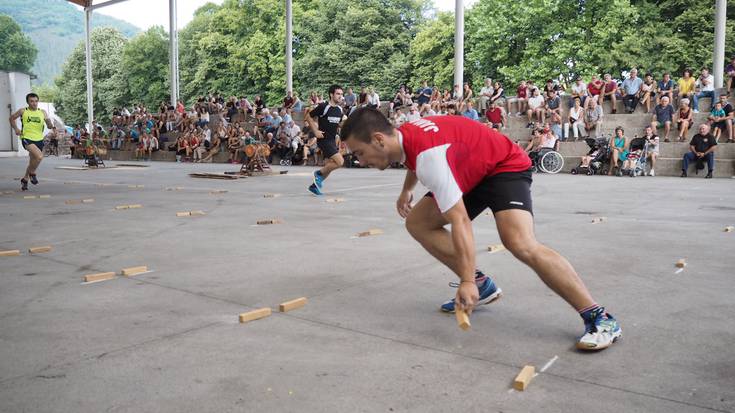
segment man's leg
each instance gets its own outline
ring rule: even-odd
[[[698,92],[700,93],[693,93],[692,100],[692,108],[694,109],[695,113],[699,112],[699,107],[698,102],[701,94],[702,96],[703,92]]]
[[[340,153],[336,153],[336,154],[329,158],[325,160],[324,167],[319,170],[319,172],[324,180],[328,177],[331,172],[343,166],[344,160]]]
[[[439,210],[434,199],[427,197],[422,197],[414,206],[406,219],[406,227],[410,235],[415,239],[433,256],[456,273],[459,267],[454,249],[450,232],[443,227],[448,224]]]
[[[714,171],[714,167],[715,161],[713,152],[711,152],[707,154],[703,157],[706,159],[708,168],[708,174],[712,174]]]
[[[696,161],[697,157],[696,156],[693,152],[689,152],[684,155],[682,168],[683,174],[686,174],[688,170],[689,164],[691,162]]]
[[[671,128],[671,121],[666,121],[664,126],[665,134],[665,140],[668,140]]]
[[[27,145],[25,149],[29,152],[29,161],[28,166],[25,173],[24,178],[27,182],[31,175],[35,175],[38,167],[43,159],[43,155],[41,150],[34,144],[29,144],[31,145]]]

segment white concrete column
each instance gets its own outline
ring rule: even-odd
[[[454,85],[459,85],[459,92],[460,98],[463,94],[463,81],[464,59],[464,9],[463,0],[455,0],[455,28],[454,51]]]
[[[87,110],[89,130],[87,131],[91,134],[94,128],[93,119],[94,121],[93,96],[92,60],[92,59],[90,22],[91,24],[92,10],[89,6],[85,10],[85,49],[87,96]]]
[[[285,0],[286,22],[286,40],[285,38],[286,46],[285,50],[286,82],[286,92],[293,91],[293,72],[292,49],[293,36],[292,19],[292,0]]]
[[[716,0],[715,23],[714,51],[713,60],[713,73],[715,80],[715,88],[719,88],[723,87],[725,52],[725,39],[726,17],[727,0]]]
[[[178,97],[178,49],[177,38],[176,15],[176,0],[169,0],[169,46],[170,82],[171,105],[176,106]]]

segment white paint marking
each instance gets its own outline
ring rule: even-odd
[[[680,268],[674,272],[676,273],[674,274],[678,274],[682,272],[683,270],[684,272],[684,268]]]

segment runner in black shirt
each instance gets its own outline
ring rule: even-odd
[[[321,103],[306,114],[305,120],[317,138],[317,144],[321,151],[325,160],[325,164],[323,168],[314,172],[314,176],[313,183],[308,187],[309,191],[316,195],[322,195],[321,189],[324,181],[332,171],[339,168],[344,164],[344,160],[337,146],[336,137],[339,126],[343,119],[344,114],[340,105],[343,97],[343,89],[337,85],[332,85],[329,89],[329,101]]]

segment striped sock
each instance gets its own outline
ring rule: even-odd
[[[585,322],[594,321],[594,320],[600,312],[604,312],[604,308],[599,305],[595,303],[591,305],[580,310],[579,311],[580,316],[582,317]]]

